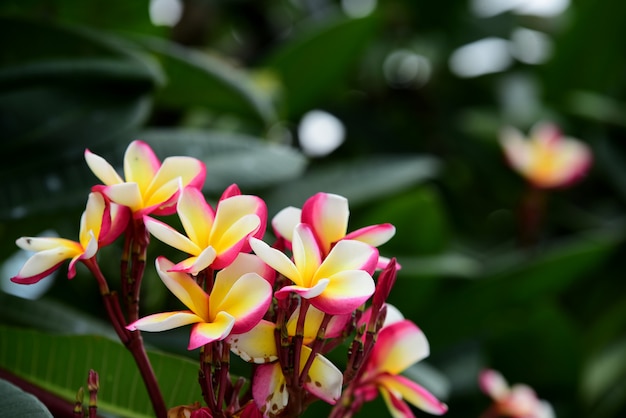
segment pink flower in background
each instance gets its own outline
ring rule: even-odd
[[[178,194],[182,188],[187,187],[201,188],[204,182],[206,174],[206,169],[203,163],[195,158],[179,156],[166,158],[162,164],[156,156],[150,146],[144,142],[136,140],[129,145],[124,156],[124,171],[125,179],[119,176],[113,167],[101,157],[87,150],[85,152],[85,160],[92,171],[105,185],[94,186],[94,190],[103,193],[107,198],[116,203],[128,207],[132,210],[134,218],[138,219],[147,214],[166,215],[174,213]]]
[[[555,414],[550,404],[538,398],[534,390],[529,386],[522,384],[517,384],[510,386],[501,374],[497,371],[489,369],[482,371],[479,377],[479,383],[483,392],[492,398],[493,402],[492,406],[482,415],[482,418],[495,418],[499,417],[518,418],[554,418]]]
[[[515,128],[509,127],[503,129],[500,135],[500,141],[509,164],[532,184],[539,188],[556,188],[571,185],[584,176],[588,171],[592,162],[592,153],[588,146],[580,140],[563,136],[556,125],[548,123],[541,123],[534,126],[531,130],[528,138]]]

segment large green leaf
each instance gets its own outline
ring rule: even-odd
[[[614,343],[592,356],[590,361],[585,366],[581,380],[581,389],[584,400],[589,410],[588,416],[603,418],[614,417],[617,410],[626,404],[626,340],[622,340]]]
[[[300,25],[301,29],[286,43],[269,56],[264,65],[278,76],[281,82],[290,115],[297,115],[315,106],[316,101],[338,87],[347,77],[364,47],[370,43],[376,28],[376,17],[372,15],[363,18],[351,19],[337,16]]]
[[[267,195],[267,203],[274,210],[279,210],[286,206],[301,206],[307,198],[318,192],[326,192],[339,194],[349,199],[351,205],[358,205],[371,202],[393,194],[412,186],[433,178],[438,174],[440,166],[439,161],[432,157],[416,155],[398,156],[394,155],[368,158],[351,162],[336,163],[328,166],[321,166],[311,170],[303,177],[284,184],[277,190]]]
[[[247,135],[212,131],[172,129],[150,129],[116,141],[117,146],[97,147],[90,149],[101,155],[116,167],[121,167],[124,151],[131,139],[138,137],[147,141],[161,158],[176,155],[189,155],[204,161],[207,167],[207,177],[204,190],[217,195],[231,184],[236,183],[244,189],[269,186],[299,176],[305,168],[306,160],[301,154],[289,147],[268,143]],[[10,181],[0,182],[0,192],[5,198],[0,201],[0,219],[18,218],[42,212],[85,205],[89,188],[98,182],[97,178],[90,172],[82,156],[82,146],[80,155],[72,161],[50,161],[48,165],[29,161],[10,171],[0,169],[0,177]]]
[[[89,370],[93,369],[100,374],[100,389],[98,395],[98,405],[100,410],[126,417],[153,417],[153,411],[141,378],[130,354],[123,345],[103,337],[95,336],[73,336],[49,334],[37,331],[0,326],[0,367],[25,380],[66,400],[73,401],[79,387],[83,386]],[[149,356],[165,400],[168,407],[201,401],[200,387],[197,383],[198,365],[191,360],[158,352],[149,352]]]
[[[22,217],[37,210],[74,207],[82,201],[79,197],[86,189],[82,154],[85,148],[114,141],[127,136],[147,119],[151,104],[150,93],[160,81],[159,69],[149,60],[134,51],[128,42],[106,34],[84,29],[63,27],[23,20],[0,18],[0,35],[4,39],[11,39],[0,52],[0,128],[3,151],[0,157],[0,218],[13,218]]]
[[[0,417],[4,418],[21,416],[35,418],[52,418],[52,414],[47,409],[37,398],[32,395],[27,393],[5,380],[0,379]]]
[[[305,168],[306,160],[301,154],[289,147],[265,142],[257,138],[243,134],[185,129],[155,129],[146,130],[141,132],[140,137],[151,145],[158,155],[187,155],[195,157],[205,162],[207,169],[207,177],[204,190],[213,193],[220,193],[228,186],[234,183],[238,184],[242,189],[263,187],[286,181],[299,176]]]
[[[272,104],[268,96],[263,94],[254,83],[252,77],[243,70],[235,67],[225,61],[203,52],[157,38],[136,38],[139,42],[154,54],[166,73],[167,81],[156,97],[158,104],[175,109],[188,109],[192,106],[198,106],[217,112],[224,112],[258,122],[268,126],[275,121],[276,115]]]

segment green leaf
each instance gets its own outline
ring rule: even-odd
[[[79,334],[87,334],[104,336],[115,339],[116,335],[112,327],[103,321],[89,317],[85,313],[54,301],[45,299],[31,300],[21,298],[0,292],[0,323],[23,327],[35,328],[40,331]]]
[[[306,160],[302,155],[290,147],[264,142],[258,138],[242,134],[213,131],[186,129],[155,129],[142,130],[140,137],[151,145],[157,154],[163,157],[171,155],[188,155],[200,159],[207,165],[207,175],[204,190],[216,194],[221,194],[225,188],[234,183],[238,184],[242,190],[253,188],[264,187],[289,180],[299,176],[305,168]]]
[[[439,162],[434,157],[414,155],[406,156],[387,156],[366,158],[352,162],[343,162],[312,169],[301,178],[284,184],[276,191],[268,194],[266,201],[273,210],[278,210],[290,205],[300,207],[307,198],[318,192],[336,193],[345,197],[350,201],[351,207],[371,202],[391,195],[412,186],[434,178],[439,172]]]
[[[52,418],[52,414],[48,410],[36,397],[24,391],[5,380],[0,379],[0,418],[9,417],[13,418],[18,416],[33,418]]]
[[[402,268],[399,272],[399,276],[424,277],[433,277],[448,278],[453,277],[457,278],[476,279],[483,273],[483,263],[475,258],[459,253],[449,252],[436,255],[416,257],[398,257]]]
[[[127,417],[146,418],[154,416],[145,387],[130,353],[121,344],[100,336],[73,336],[49,334],[37,331],[0,326],[0,367],[62,398],[73,402],[78,387],[84,386],[89,370],[93,369],[100,374],[100,389],[98,395],[98,404],[99,410]],[[149,352],[149,357],[168,407],[192,403],[201,400],[200,388],[197,383],[198,365],[191,360],[158,352]]]
[[[334,91],[340,83],[346,79],[363,49],[370,43],[375,33],[376,21],[375,15],[356,19],[333,17],[309,24],[301,24],[302,29],[291,39],[268,57],[263,65],[276,74],[281,82],[290,115],[296,115],[310,109],[323,96]]]
[[[156,99],[158,104],[167,107],[178,109],[188,109],[192,106],[198,106],[219,112],[231,113],[240,117],[259,122],[267,126],[276,120],[275,110],[267,95],[263,94],[255,85],[250,75],[228,63],[206,53],[156,38],[135,38],[141,44],[155,55],[166,74],[167,83],[158,93]]]
[[[589,409],[587,416],[602,418],[614,417],[617,410],[626,404],[626,340],[622,340],[614,343],[594,355],[585,367],[581,379],[581,391],[585,402]]]
[[[1,2],[0,7],[0,13],[7,15],[50,20],[51,19],[60,22],[78,24],[101,29],[114,29],[123,28],[137,32],[146,33],[166,33],[170,28],[158,27],[152,24],[149,14],[150,0],[121,1],[101,0],[91,0],[87,2],[62,0],[47,0],[43,2],[39,0],[21,0],[17,1]]]
[[[626,3],[621,0],[579,0],[576,5],[576,13],[572,14],[573,20],[555,41],[554,55],[546,66],[544,85],[547,97],[558,100],[567,100],[571,91],[583,90],[601,93],[612,91],[622,85],[623,75],[622,69],[626,63],[625,55],[618,52],[623,50],[622,40],[626,37],[626,26],[622,23],[626,14]]]

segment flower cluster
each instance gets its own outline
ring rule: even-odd
[[[124,155],[124,179],[104,159],[88,150],[84,153],[88,165],[103,184],[93,187],[80,223],[79,242],[56,238],[21,237],[16,244],[35,253],[11,281],[28,285],[39,281],[70,259],[68,278],[74,277],[77,262],[82,262],[96,278],[109,318],[123,343],[131,350],[146,384],[157,416],[235,417],[266,417],[299,416],[316,399],[332,404],[331,417],[351,416],[380,393],[394,417],[414,417],[410,404],[434,415],[444,414],[448,408],[424,388],[401,375],[404,370],[429,355],[429,345],[422,331],[386,302],[399,268],[395,260],[379,256],[378,248],[396,233],[392,224],[380,224],[348,232],[349,208],[345,197],[320,192],[307,200],[301,209],[290,207],[279,212],[271,221],[275,242],[266,244],[267,208],[262,198],[242,194],[236,184],[226,189],[214,208],[201,193],[206,171],[202,162],[190,157],[170,157],[161,162],[145,142],[133,141]],[[199,378],[205,405],[172,406],[167,412],[141,342],[140,331],[156,332],[171,329],[191,324],[188,350],[199,349]],[[151,236],[183,253],[175,262],[159,255],[154,262],[159,278],[186,309],[143,316],[138,313],[141,282]],[[98,251],[124,236],[120,272],[121,304],[98,266]],[[251,364],[250,386],[231,378],[229,371],[231,353]],[[348,346],[344,371],[328,359],[328,352]],[[180,230],[171,226],[163,216],[176,214]]]

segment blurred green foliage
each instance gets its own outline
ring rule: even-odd
[[[213,200],[233,181],[246,193],[255,193],[267,200],[271,215],[286,205],[300,206],[307,197],[318,191],[341,193],[351,201],[351,229],[388,221],[398,226],[397,236],[381,249],[383,255],[397,257],[403,266],[390,300],[425,331],[432,348],[427,367],[410,372],[450,405],[449,417],[477,417],[490,403],[477,387],[477,372],[486,366],[500,370],[509,381],[527,383],[554,406],[557,416],[606,418],[626,415],[626,283],[622,277],[626,252],[623,215],[626,202],[625,93],[626,4],[621,0],[573,0],[567,10],[552,18],[507,12],[484,18],[472,13],[471,1],[433,2],[418,0],[380,1],[374,12],[362,17],[348,17],[337,0],[186,0],[182,19],[173,29],[151,24],[148,0],[114,1],[29,0],[0,2],[0,138],[0,262],[16,253],[15,238],[48,230],[73,239],[89,188],[96,182],[82,158],[86,147],[119,165],[128,142],[139,137],[150,143],[159,156],[192,155],[207,162],[208,176],[204,192]],[[538,240],[530,248],[517,245],[518,206],[527,188],[522,179],[507,168],[497,141],[498,130],[509,123],[525,130],[539,120],[555,120],[565,133],[590,143],[595,157],[593,169],[579,185],[550,193]],[[108,335],[111,331],[91,318],[102,315],[95,285],[83,270],[72,283],[64,279],[63,269],[42,301],[31,302],[0,294],[0,335],[4,367],[15,359],[5,344],[31,337],[21,355],[44,355],[49,336],[43,332]],[[520,27],[539,32],[552,42],[547,61],[535,64],[516,59],[500,71],[471,78],[457,76],[447,65],[456,48],[486,37],[508,39]],[[330,112],[345,124],[346,142],[326,157],[309,157],[298,147],[298,125],[303,115],[314,108]],[[151,311],[175,304],[148,271],[143,309]],[[145,336],[156,347],[185,355],[186,333]],[[389,59],[397,51],[428,65],[415,74]],[[21,371],[32,380],[48,378],[50,371]],[[380,416],[380,402],[361,412],[360,416]],[[4,284],[19,266],[6,264],[1,279]],[[168,251],[157,244],[151,256]],[[69,337],[81,348],[81,337]]]

